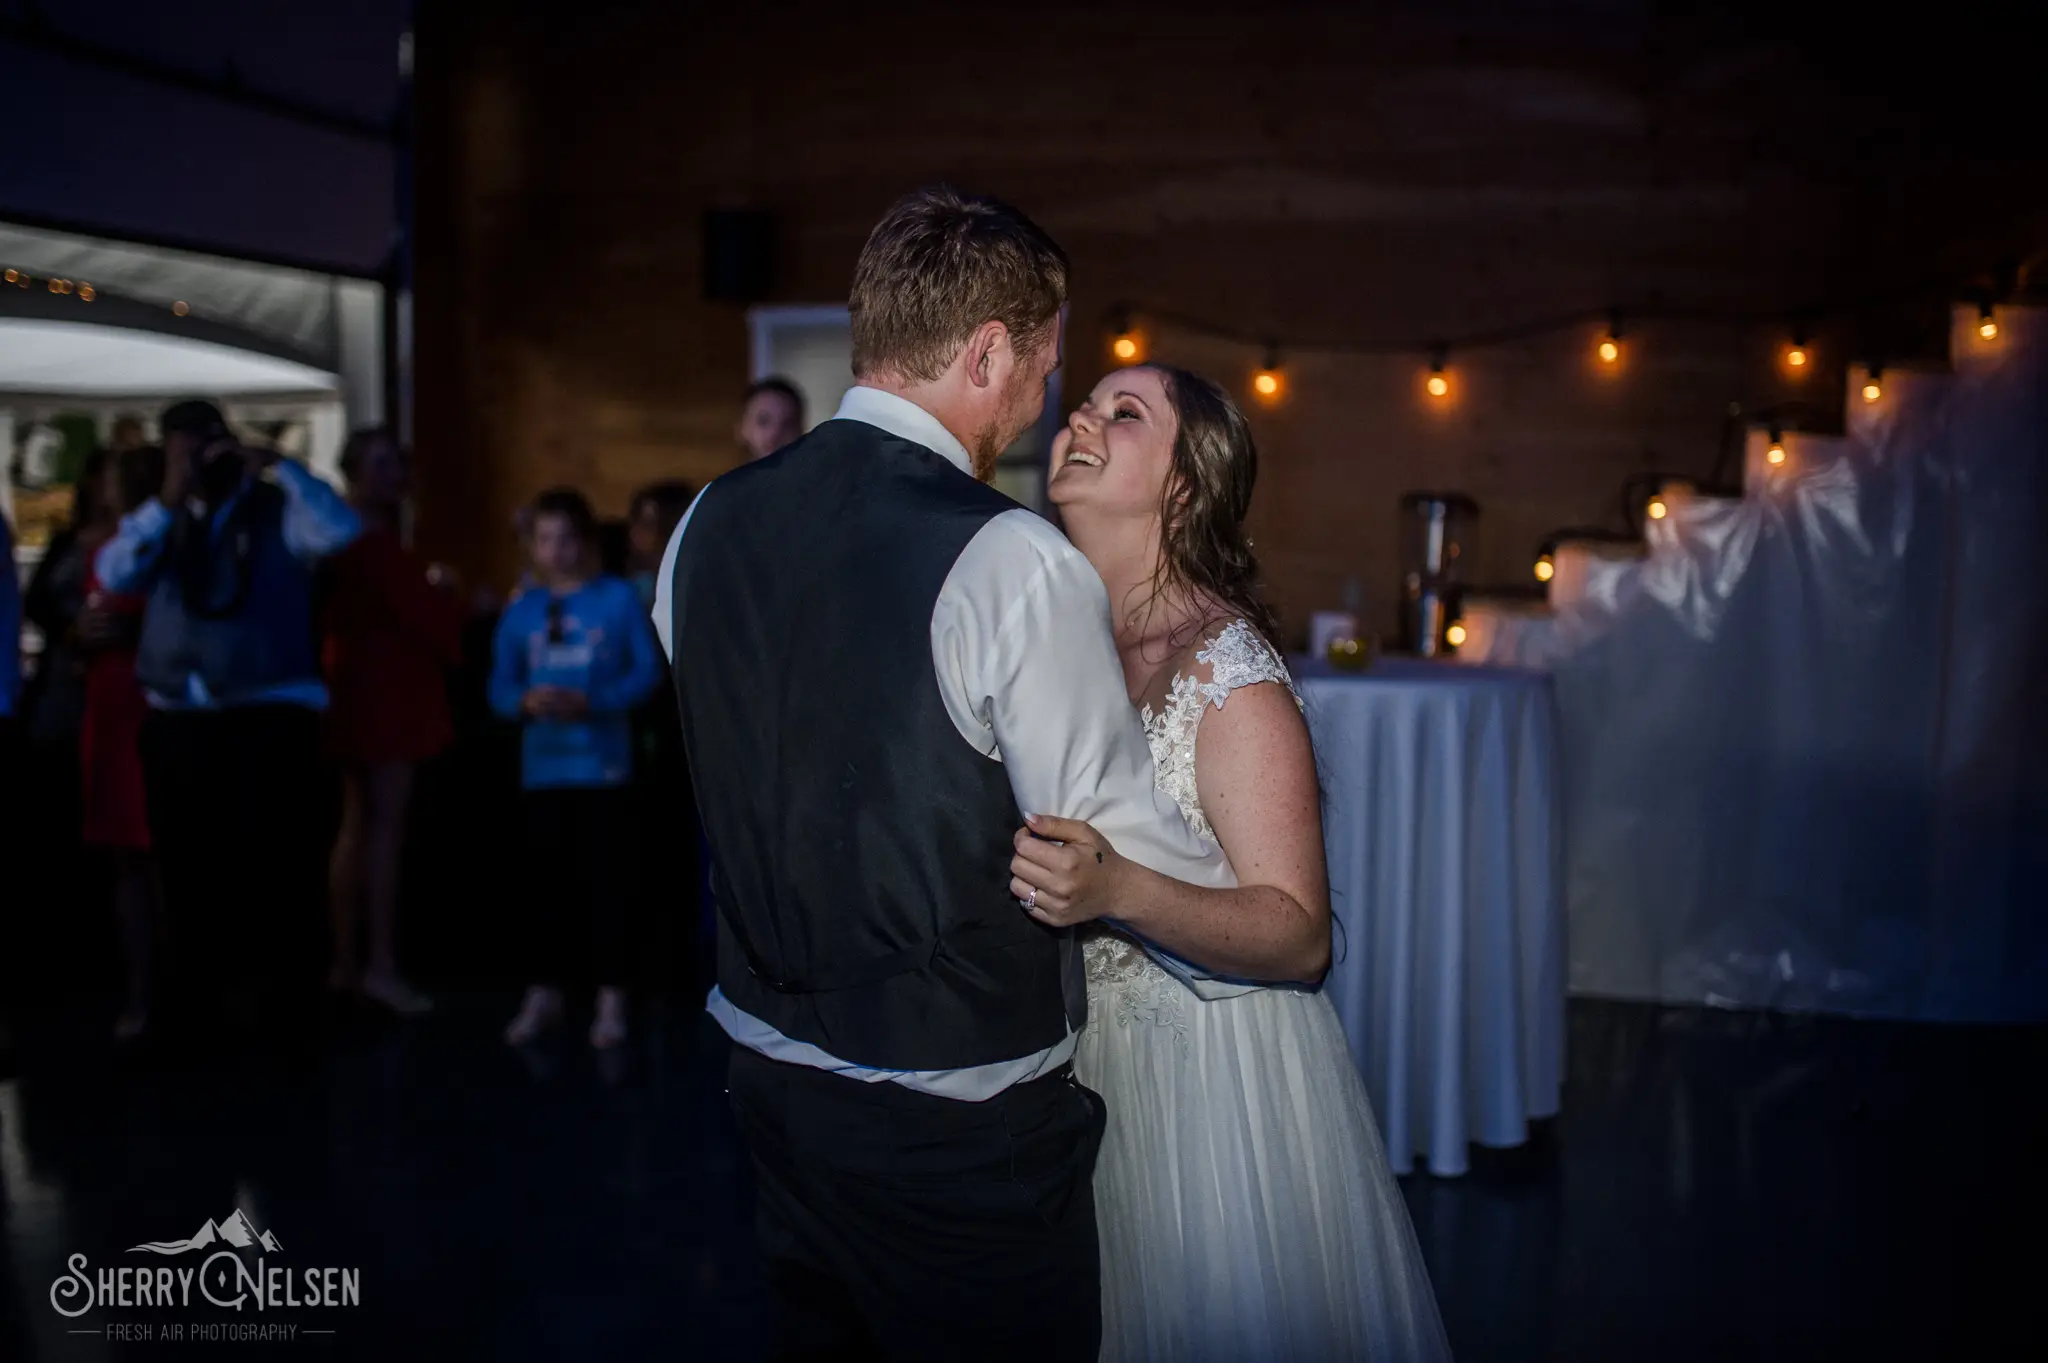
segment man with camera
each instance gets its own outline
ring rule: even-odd
[[[319,746],[319,715],[328,703],[316,646],[314,566],[360,534],[360,519],[339,493],[295,461],[239,443],[215,405],[188,400],[168,408],[161,421],[166,472],[161,493],[127,516],[96,558],[98,577],[108,590],[146,596],[135,670],[152,709],[143,729],[142,750],[152,837],[158,853],[171,938],[172,1025],[231,1021],[289,1038],[314,1019],[329,810]]]

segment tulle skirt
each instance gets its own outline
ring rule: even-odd
[[[1219,1001],[1203,1002],[1136,952],[1091,946],[1090,1020],[1077,1045],[1076,1074],[1108,1101],[1108,1123],[1095,1178],[1103,1274],[1103,1360],[1107,1363],[1216,1363],[1440,1360],[1450,1357],[1437,1306],[1404,1203],[1387,1165],[1369,1101],[1332,1004],[1321,994],[1267,988]]]

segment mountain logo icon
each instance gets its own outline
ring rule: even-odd
[[[192,1237],[182,1240],[144,1243],[130,1248],[129,1252],[146,1252],[162,1255],[175,1255],[212,1245],[218,1242],[239,1248],[257,1247],[273,1253],[281,1252],[281,1243],[273,1231],[260,1231],[238,1207],[227,1219],[205,1222]]]

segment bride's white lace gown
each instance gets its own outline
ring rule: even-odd
[[[1108,1124],[1095,1178],[1103,1269],[1103,1361],[1155,1363],[1449,1359],[1449,1350],[1410,1221],[1385,1159],[1370,1104],[1332,1004],[1319,992],[1267,987],[1205,1002],[1126,939],[1104,932],[1085,943],[1090,1019],[1078,1042],[1077,1074],[1108,1101]],[[1212,676],[1177,676],[1162,713],[1143,713],[1161,788],[1174,797],[1198,832],[1213,837],[1196,795],[1195,747],[1202,716],[1242,687],[1265,682],[1294,687],[1283,663],[1249,625],[1240,620],[1220,632],[1197,657]]]

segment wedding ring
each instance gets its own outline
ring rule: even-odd
[[[1023,903],[1028,911],[1035,911],[1036,905],[1037,891],[1037,887],[1032,887]]]

